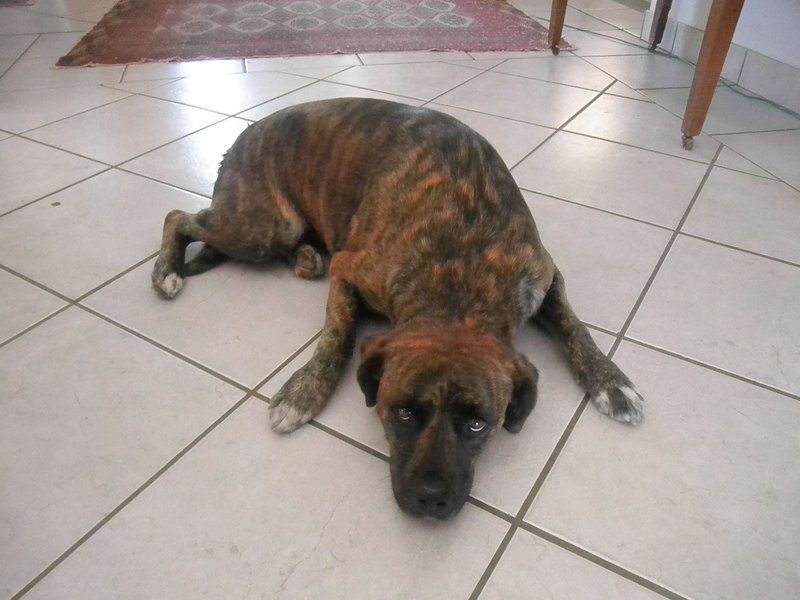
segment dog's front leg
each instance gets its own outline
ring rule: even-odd
[[[353,352],[355,333],[355,322],[358,305],[357,291],[350,279],[352,253],[340,252],[333,256],[330,269],[331,280],[325,324],[315,351],[309,362],[293,374],[271,401],[269,417],[272,429],[279,433],[289,433],[315,417],[323,408],[335,389],[346,362]]]
[[[563,345],[572,370],[581,385],[590,395],[592,401],[600,412],[620,421],[634,425],[640,423],[643,417],[643,399],[626,375],[597,347],[588,330],[575,314],[567,301],[564,280],[560,273],[556,272],[554,279],[534,320],[558,337]]]

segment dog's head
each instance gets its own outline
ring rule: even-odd
[[[473,462],[488,438],[501,427],[515,433],[521,429],[536,400],[537,371],[525,358],[492,336],[476,332],[464,327],[426,327],[411,331],[395,331],[369,338],[361,346],[362,361],[356,375],[369,407],[376,405],[390,446],[390,461],[393,492],[400,507],[411,515],[446,519],[459,511],[468,497],[473,478]]]

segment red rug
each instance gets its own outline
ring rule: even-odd
[[[210,0],[122,0],[65,56],[58,61],[58,66],[73,66],[163,61],[413,50],[513,51],[546,50],[548,30],[502,0]]]

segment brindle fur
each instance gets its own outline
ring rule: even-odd
[[[272,400],[269,419],[274,430],[288,433],[317,415],[333,392],[352,350],[358,313],[362,306],[389,318],[392,330],[364,342],[358,378],[369,405],[376,404],[392,450],[392,481],[397,500],[407,512],[444,518],[458,511],[468,494],[472,479],[472,462],[488,436],[502,426],[517,433],[536,401],[537,370],[511,346],[518,326],[534,318],[561,340],[574,374],[601,410],[616,419],[635,424],[641,420],[641,399],[628,379],[598,348],[567,302],[563,279],[543,246],[529,210],[504,162],[485,139],[452,117],[433,111],[372,99],[336,99],[289,107],[244,130],[222,161],[210,208],[193,215],[174,210],[166,217],[162,249],[153,271],[153,284],[162,295],[172,298],[182,287],[183,277],[204,271],[228,257],[246,261],[283,260],[293,264],[298,277],[317,277],[324,273],[322,254],[330,255],[330,291],[324,328],[311,360],[291,377]],[[198,256],[184,265],[185,247],[193,239],[206,244]],[[484,433],[472,436],[463,425],[476,419],[487,423]],[[412,419],[398,419],[399,407],[411,410]]]

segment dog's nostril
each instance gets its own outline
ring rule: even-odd
[[[419,504],[423,506],[425,506],[427,502],[425,502],[427,501],[419,497],[418,502]]]
[[[436,507],[440,509],[442,509],[446,507],[447,506],[446,502],[442,501],[440,501],[436,503]]]

